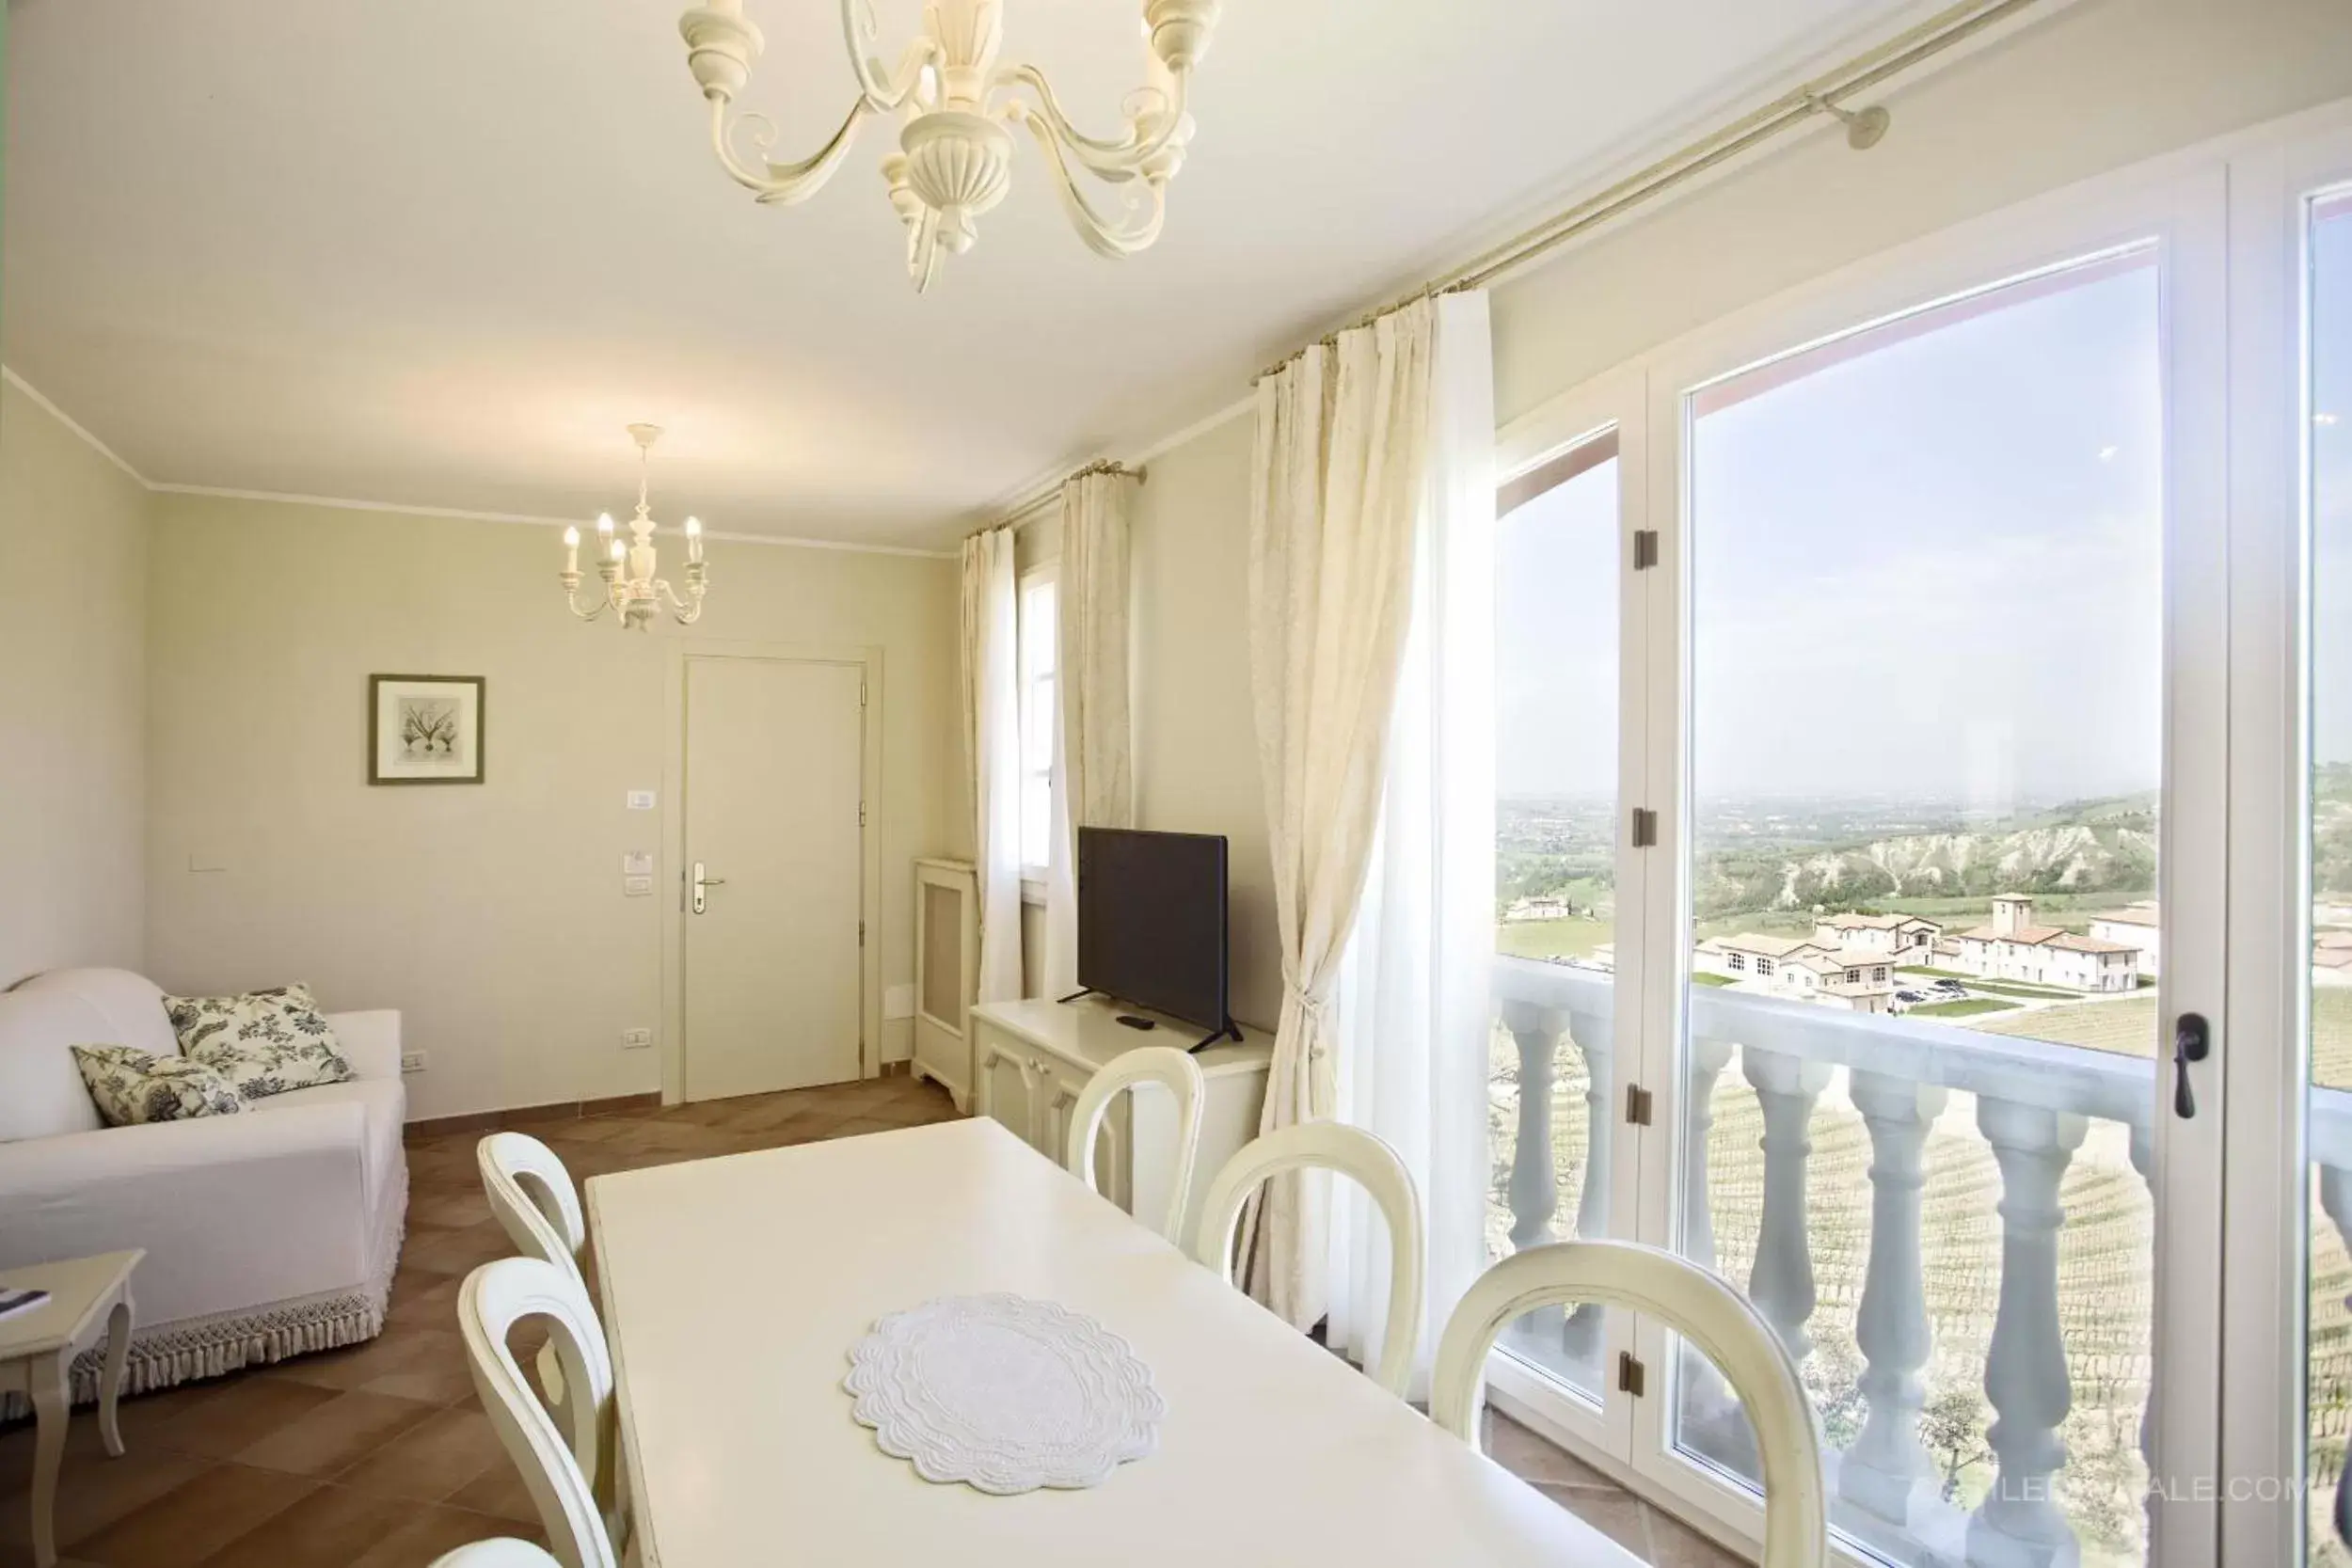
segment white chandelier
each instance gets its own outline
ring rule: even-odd
[[[824,186],[870,115],[900,115],[899,149],[882,162],[890,199],[907,228],[909,270],[918,293],[929,288],[944,250],[962,254],[977,238],[973,220],[995,206],[1009,188],[1014,122],[1027,127],[1045,155],[1066,213],[1086,245],[1114,260],[1152,245],[1163,227],[1167,183],[1177,174],[1195,125],[1185,109],[1191,74],[1207,48],[1219,0],[1144,0],[1141,16],[1148,43],[1145,86],[1124,100],[1124,131],[1106,139],[1085,135],[1071,124],[1040,70],[1026,64],[998,64],[1004,0],[925,0],[923,33],[907,46],[893,71],[872,54],[878,29],[866,0],[841,0],[845,40],[859,94],[832,139],[800,163],[769,160],[776,130],[764,117],[746,113],[730,121],[728,110],[763,46],[762,34],[742,14],[741,0],[716,0],[685,12],[680,24],[691,69],[710,106],[713,145],[725,171],[765,204],[789,205]],[[1124,191],[1123,214],[1104,216],[1079,185],[1078,169]],[[748,162],[734,150],[734,131],[747,122],[755,157]]]
[[[667,599],[674,619],[691,626],[700,615],[707,586],[701,526],[697,517],[688,516],[683,527],[687,551],[685,596],[682,600],[668,581],[656,578],[655,523],[649,512],[647,480],[650,449],[662,433],[660,426],[639,422],[627,427],[640,449],[641,469],[639,495],[628,544],[616,537],[614,521],[609,512],[598,516],[598,570],[605,585],[605,594],[583,604],[578,592],[581,578],[579,568],[580,530],[570,526],[564,531],[565,566],[559,576],[574,615],[592,622],[611,607],[623,629],[645,629]]]

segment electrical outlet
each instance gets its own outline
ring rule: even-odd
[[[644,897],[652,895],[654,888],[652,876],[624,876],[624,897]]]
[[[427,1057],[423,1051],[403,1053],[400,1064],[402,1074],[421,1073],[426,1070]]]
[[[624,1030],[621,1035],[622,1048],[628,1050],[650,1048],[653,1042],[653,1031],[648,1028],[634,1028]]]
[[[626,792],[627,809],[633,811],[650,811],[656,808],[656,793],[651,790],[630,790]]]

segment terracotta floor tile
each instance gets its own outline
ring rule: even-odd
[[[73,1546],[77,1555],[110,1568],[184,1568],[199,1562],[315,1491],[316,1482],[269,1470],[230,1464],[214,1466]]]
[[[357,1388],[434,1355],[455,1335],[414,1323],[389,1323],[376,1338],[358,1346],[309,1355],[293,1357],[271,1368],[266,1375],[339,1390]]]
[[[1489,1412],[1485,1451],[1499,1464],[1529,1482],[1620,1490],[1614,1481],[1518,1423]]]
[[[501,1537],[513,1537],[539,1542],[543,1539],[535,1528],[448,1506],[409,1504],[407,1522],[362,1555],[347,1560],[347,1568],[427,1568],[442,1555],[468,1542]]]
[[[358,1390],[331,1395],[331,1400],[240,1450],[235,1456],[242,1465],[322,1478],[336,1474],[435,1414],[436,1406]]]
[[[434,1276],[411,1275],[432,1279],[432,1283],[421,1289],[404,1289],[396,1278],[387,1316],[388,1324],[418,1324],[430,1327],[446,1327],[455,1322],[455,1305],[462,1279],[458,1274]]]
[[[411,1229],[403,1249],[405,1263],[422,1271],[461,1275],[481,1264],[514,1253],[513,1243],[501,1227],[494,1220],[462,1227]]]
[[[536,1506],[519,1471],[510,1463],[495,1465],[445,1499],[447,1503],[535,1528],[540,1522]]]
[[[372,1493],[426,1501],[442,1501],[496,1467],[511,1467],[488,1416],[477,1410],[443,1410],[406,1431],[334,1477],[338,1483]]]
[[[205,1385],[206,1396],[184,1401],[170,1416],[141,1434],[142,1444],[151,1443],[178,1451],[216,1459],[228,1459],[339,1397],[336,1391],[268,1376],[246,1374]],[[132,1439],[126,1432],[126,1448]]]
[[[1616,1489],[1540,1485],[1537,1489],[1647,1562],[1650,1550],[1645,1505],[1629,1494]]]
[[[59,1547],[67,1549],[214,1468],[212,1461],[160,1449],[129,1449],[120,1459],[108,1459],[101,1453],[78,1456],[70,1452],[62,1467],[55,1517]],[[29,1467],[24,1487],[0,1500],[0,1565],[30,1564]]]
[[[330,1484],[322,1485],[202,1560],[201,1568],[341,1568],[406,1526],[414,1505],[400,1499]]]
[[[1648,1513],[1653,1568],[1749,1568],[1748,1560],[1723,1547],[1651,1504]]]
[[[475,1390],[462,1337],[454,1331],[424,1330],[426,1353],[359,1386],[363,1391],[435,1404],[469,1406],[476,1404]]]

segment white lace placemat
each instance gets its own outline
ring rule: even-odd
[[[882,1451],[911,1461],[919,1476],[937,1484],[963,1483],[992,1495],[1013,1495],[1042,1487],[1083,1488],[1103,1484],[1119,1465],[1152,1453],[1166,1407],[1148,1369],[1127,1343],[1091,1318],[1045,1301],[1001,1293],[942,1298],[883,1317],[850,1353],[851,1368],[843,1386],[854,1398],[854,1419],[874,1430]]]

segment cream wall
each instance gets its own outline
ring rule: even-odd
[[[9,382],[0,388],[0,539],[5,537],[9,580],[20,589],[0,619],[0,989],[47,968],[99,964],[136,968],[143,962],[147,495],[141,485]]]
[[[624,897],[620,858],[628,850],[662,852],[665,814],[628,812],[625,792],[663,784],[665,642],[675,637],[882,647],[882,906],[877,931],[884,987],[912,980],[912,858],[966,851],[955,722],[956,572],[948,561],[716,541],[707,611],[696,627],[642,636],[574,622],[561,604],[553,528],[160,494],[152,540],[149,969],[167,988],[227,990],[308,979],[329,1007],[399,1006],[409,1049],[428,1053],[427,1071],[407,1081],[418,1117],[659,1089],[660,1051],[622,1051],[624,1028],[660,1028],[661,915],[675,870],[660,861],[654,897]],[[369,787],[365,761],[367,678],[372,672],[486,676],[485,783],[480,786]],[[884,1023],[883,1056],[908,1054],[908,1022]]]
[[[1498,413],[1503,420],[1686,331],[1848,262],[2070,182],[2352,93],[2352,16],[2341,0],[2083,0],[2051,19],[1889,98],[1895,126],[1879,149],[1858,155],[1825,131],[1497,288],[1493,300]],[[1137,776],[1145,826],[1226,832],[1232,840],[1235,1014],[1270,1027],[1279,1004],[1279,958],[1248,688],[1244,616],[1251,421],[1240,411],[1151,463],[1136,514],[1134,557],[1138,643]]]

